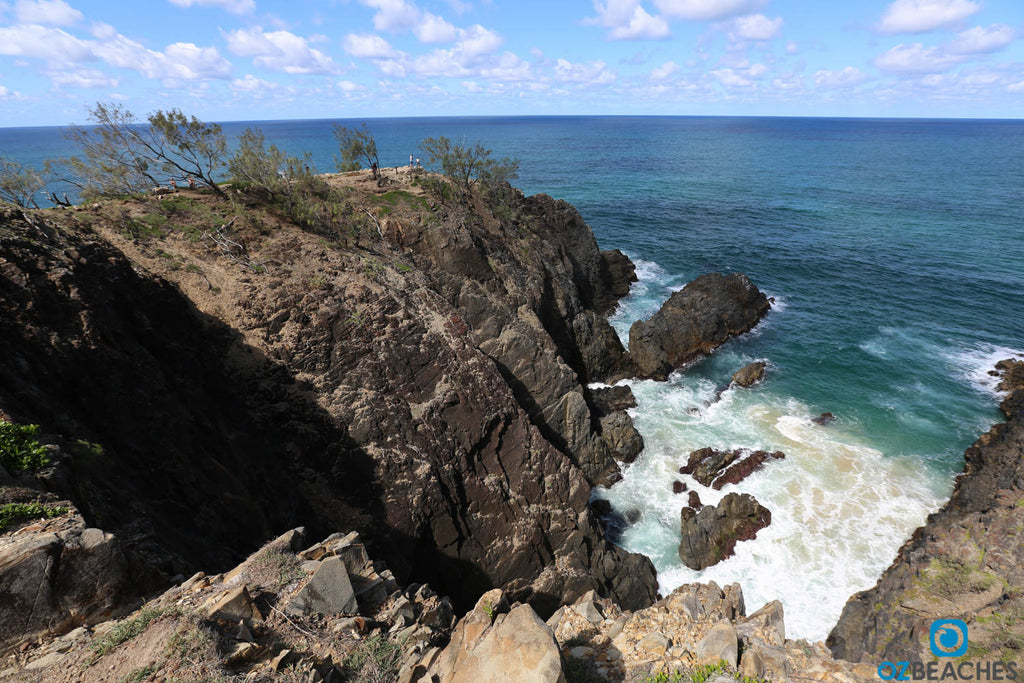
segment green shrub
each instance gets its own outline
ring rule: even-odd
[[[69,508],[61,506],[47,506],[37,503],[11,503],[0,506],[0,532],[4,531],[14,522],[33,519],[48,519],[57,517],[68,512]]]
[[[0,465],[10,472],[14,472],[37,468],[49,465],[50,461],[46,448],[35,439],[39,429],[38,425],[21,425],[8,422],[0,421]]]

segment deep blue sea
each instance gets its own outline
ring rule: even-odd
[[[706,271],[742,271],[777,300],[775,308],[758,328],[665,382],[630,382],[640,404],[632,413],[648,447],[618,485],[595,491],[622,509],[638,508],[641,518],[622,538],[626,548],[648,554],[658,567],[663,591],[692,580],[740,581],[751,610],[776,597],[784,602],[789,637],[824,638],[851,593],[872,586],[907,537],[947,498],[966,447],[999,417],[993,379],[986,374],[996,360],[1024,353],[1024,121],[598,117],[369,119],[384,166],[406,165],[420,138],[441,135],[475,141],[522,160],[518,184],[526,193],[543,192],[572,202],[592,227],[602,248],[620,248],[637,263],[640,280],[611,320],[625,342],[631,322],[650,315],[676,289]],[[682,479],[709,504],[731,490],[752,493],[773,512],[773,524],[752,541],[740,543],[736,556],[700,573],[683,568],[676,553],[682,497],[670,492],[673,480]],[[690,451],[701,447],[782,449],[788,456],[735,486],[714,492],[677,473]],[[333,171],[331,121],[259,122],[268,140],[293,153],[311,151],[318,170]],[[31,163],[70,152],[55,128],[0,129],[0,154]],[[767,379],[756,388],[727,390],[720,401],[706,405],[737,368],[756,358],[770,362]],[[810,419],[827,410],[838,420],[825,428]],[[224,131],[233,137],[251,123],[229,123]]]

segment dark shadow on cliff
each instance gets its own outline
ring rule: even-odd
[[[6,212],[0,218],[0,410],[16,421],[41,424],[44,431],[99,444],[102,449],[84,448],[65,465],[71,476],[56,478],[50,484],[77,504],[90,524],[112,532],[168,577],[201,569],[209,573],[223,571],[284,530],[304,524],[314,540],[337,530],[359,530],[374,556],[386,560],[400,582],[428,582],[464,610],[491,584],[478,566],[444,556],[428,544],[395,531],[386,524],[382,484],[375,476],[375,462],[287,369],[248,344],[236,330],[197,309],[190,300],[169,283],[136,271],[123,255],[88,231],[57,231],[35,222],[19,225],[20,212]]]

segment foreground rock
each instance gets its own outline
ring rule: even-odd
[[[651,319],[634,323],[629,333],[629,351],[639,377],[663,380],[674,370],[710,352],[732,337],[750,331],[771,307],[768,298],[742,273],[709,273],[701,276],[673,294]]]
[[[747,494],[728,493],[717,506],[705,505],[698,511],[686,506],[681,510],[681,525],[682,539],[679,546],[679,555],[684,564],[694,570],[702,570],[732,556],[737,542],[755,538],[758,531],[768,526],[771,521],[771,512],[759,504],[754,497]]]
[[[774,600],[748,616],[739,584],[731,584],[723,589],[714,583],[683,585],[649,608],[633,612],[623,611],[612,603],[589,594],[555,613],[548,622],[562,648],[566,671],[575,671],[577,680],[648,681],[662,673],[660,680],[698,680],[739,681],[743,676],[770,681],[826,681],[840,683],[878,680],[875,667],[834,660],[823,643],[787,640],[782,604]]]
[[[912,535],[874,587],[851,597],[827,642],[835,656],[852,661],[880,660],[925,662],[932,661],[929,639],[931,623],[937,619],[962,619],[968,625],[971,661],[1024,660],[1024,540],[1019,532],[1024,526],[1024,375],[1017,375],[1024,363],[1003,362],[1004,389],[1011,392],[1000,405],[1007,422],[995,425],[965,452],[965,473],[957,479],[951,499]]]
[[[541,683],[565,683],[558,645],[551,630],[528,605],[519,605],[510,608],[504,594],[499,590],[494,590],[481,597],[474,609],[459,621],[449,644],[436,658],[423,675],[424,680],[446,683],[478,683],[519,680]],[[421,680],[414,675],[410,681]]]
[[[134,576],[119,539],[96,528],[88,528],[78,512],[71,511],[56,519],[31,521],[14,532],[0,536],[0,653],[19,643],[55,635],[62,635],[76,628],[104,621],[123,612],[140,587],[138,577]]]

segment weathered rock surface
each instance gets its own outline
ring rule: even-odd
[[[639,377],[663,380],[674,370],[710,352],[732,337],[750,330],[768,312],[770,305],[767,297],[742,273],[709,273],[701,276],[673,294],[651,319],[634,323],[629,332],[629,351]]]
[[[0,653],[17,643],[49,635],[60,635],[78,627],[103,621],[124,611],[127,602],[139,587],[118,539],[111,534],[87,526],[79,514],[72,512],[59,518],[28,523],[16,532],[0,535]]]
[[[957,480],[950,500],[912,535],[874,587],[851,597],[827,642],[835,656],[852,661],[931,661],[929,638],[931,622],[936,619],[961,619],[967,623],[972,660],[1020,660],[1024,635],[1024,542],[1019,530],[1024,527],[1024,376],[1016,374],[1023,365],[1003,364],[1004,389],[1011,392],[1000,404],[1007,421],[989,429],[965,453],[965,471]]]
[[[713,565],[734,554],[734,549],[737,542],[754,538],[759,530],[769,525],[771,521],[771,512],[759,504],[754,497],[747,494],[728,493],[717,506],[705,505],[698,512],[690,507],[683,507],[681,513],[681,525],[682,539],[679,546],[679,554],[684,564],[693,569],[700,570]]]
[[[763,361],[756,361],[746,365],[735,373],[732,377],[732,383],[741,387],[749,387],[761,381],[764,377],[767,366],[767,362]]]
[[[333,528],[356,528],[402,581],[429,582],[466,609],[483,590],[499,585],[543,613],[592,589],[638,608],[655,598],[656,583],[651,562],[610,545],[587,507],[591,483],[616,477],[615,457],[636,449],[621,415],[604,427],[588,401],[587,383],[611,378],[628,361],[604,315],[626,285],[622,259],[599,253],[592,234],[571,205],[542,196],[529,198],[508,190],[513,219],[495,219],[486,203],[428,206],[414,195],[395,206],[381,230],[346,239],[310,234],[253,204],[231,237],[267,266],[255,273],[171,227],[162,238],[134,239],[126,227],[163,205],[133,200],[63,212],[4,211],[0,215],[0,357],[0,408],[20,422],[42,423],[47,430],[102,444],[102,453],[79,456],[70,463],[67,493],[91,519],[138,548],[167,574],[191,574],[198,566],[224,568],[279,530],[305,523],[317,535]],[[209,213],[236,211],[200,194],[183,194],[182,204]],[[184,210],[169,225],[189,219]]]
[[[730,451],[721,451],[708,447],[691,452],[686,464],[679,469],[680,474],[688,474],[704,486],[710,486],[717,490],[728,484],[738,483],[760,469],[771,459],[783,459],[786,455],[780,451],[772,452],[757,450],[738,449]]]
[[[659,674],[676,675],[683,681],[701,662],[716,663],[723,657],[732,663],[723,673],[723,680],[736,681],[738,673],[773,681],[825,681],[843,683],[878,680],[875,667],[834,660],[823,643],[787,640],[781,603],[772,602],[746,617],[743,594],[738,584],[731,584],[723,589],[713,583],[683,585],[652,606],[635,612],[625,612],[604,599],[596,601],[604,620],[597,622],[581,615],[591,610],[576,605],[560,610],[548,622],[562,646],[562,654],[576,671],[583,670],[604,681],[646,681]]]
[[[484,595],[472,611],[460,620],[447,647],[442,651],[425,675],[426,680],[437,680],[441,683],[479,683],[522,680],[543,683],[564,683],[565,679],[562,669],[558,645],[551,630],[527,604],[510,608],[499,590]]]

